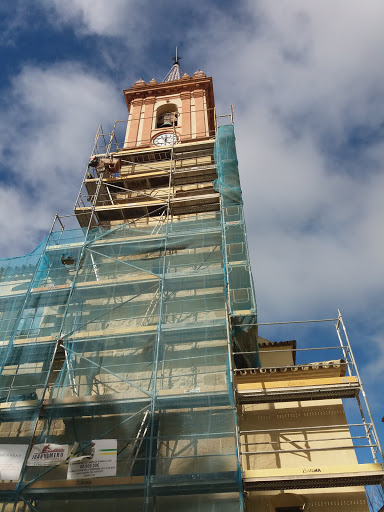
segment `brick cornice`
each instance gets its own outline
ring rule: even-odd
[[[182,91],[180,94],[180,98],[183,100],[184,99],[190,99],[191,97],[191,91]]]
[[[203,97],[204,95],[204,90],[200,89],[192,91],[193,98],[194,97]]]
[[[134,98],[131,102],[131,106],[141,106],[143,103],[144,99],[142,98]]]

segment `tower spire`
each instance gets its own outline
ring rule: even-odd
[[[179,80],[182,76],[184,74],[181,68],[179,63],[182,58],[183,57],[178,56],[177,45],[175,55],[172,59],[173,61],[173,65],[163,80],[163,82],[171,81],[175,80]]]

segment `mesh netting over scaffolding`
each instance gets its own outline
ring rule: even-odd
[[[111,226],[53,231],[33,253],[24,257],[2,260],[1,377],[2,437],[5,442],[31,446],[40,443],[69,445],[70,455],[91,455],[92,439],[117,439],[117,473],[107,484],[123,490],[131,489],[137,503],[158,494],[213,493],[225,490],[217,505],[232,510],[240,508],[238,459],[231,380],[228,311],[234,319],[256,314],[249,268],[242,208],[240,204],[226,206],[223,219],[220,211],[173,216],[162,215],[153,223],[131,221]],[[3,498],[8,500],[48,495],[55,485],[65,494],[68,466],[67,462],[49,467],[30,467],[24,464],[20,480],[7,488]]]

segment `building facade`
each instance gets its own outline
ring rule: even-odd
[[[338,356],[312,361],[314,347],[262,335],[263,325],[257,322],[255,297],[249,260],[232,117],[226,117],[227,124],[217,126],[222,117],[216,116],[212,80],[199,70],[191,76],[182,73],[177,59],[163,82],[139,80],[124,93],[129,113],[124,136],[119,140],[119,122],[108,135],[98,129],[94,148],[73,212],[80,227],[70,227],[71,218],[56,216],[50,234],[32,254],[1,261],[0,491],[3,511],[119,510],[254,511],[282,512],[335,510],[368,511],[371,500],[362,486],[378,486],[384,477],[380,447],[341,315],[334,319]],[[344,412],[343,400],[356,401],[359,419],[351,423]],[[327,356],[331,348],[328,338],[321,341]],[[355,455],[358,447],[365,451],[361,459]]]

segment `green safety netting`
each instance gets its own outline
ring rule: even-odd
[[[86,510],[77,497],[87,498],[87,509],[98,510],[102,505],[96,499],[109,498],[111,511],[126,505],[132,510],[150,510],[156,501],[156,510],[179,508],[181,501],[185,510],[242,510],[231,370],[231,348],[245,356],[235,355],[235,363],[259,367],[257,348],[256,306],[250,269],[233,130],[232,125],[218,128],[215,150],[218,177],[214,187],[221,192],[221,211],[163,218],[155,225],[131,222],[108,227],[55,231],[30,255],[0,261],[0,445],[24,445],[28,447],[43,443],[68,445],[70,456],[90,456],[93,439],[117,439],[117,476],[99,486],[82,482],[79,489],[67,482],[68,462],[48,467],[31,467],[24,464],[18,481],[0,481],[0,497],[6,510],[18,501],[22,510],[61,510],[63,501],[74,510]]]
[[[233,125],[218,126],[214,153],[218,178],[214,183],[214,188],[221,193],[221,205],[223,232],[223,252],[227,283],[227,300],[232,320],[232,334],[235,345],[235,352],[240,353],[235,356],[236,364],[241,367],[261,367],[258,351],[257,338],[257,325],[256,302],[249,258],[246,231],[242,203],[242,198]]]
[[[136,486],[123,482],[117,489],[136,494],[135,502],[149,506],[154,499],[166,503],[168,499],[159,495],[204,492],[212,506],[201,510],[213,510],[220,505],[234,511],[240,507],[238,498],[225,500],[226,493],[238,491],[238,459],[236,451],[234,412],[228,384],[228,347],[225,305],[221,216],[215,212],[167,222],[157,230],[125,224],[112,228],[96,228],[87,233],[82,229],[52,233],[37,251],[25,257],[3,261],[1,327],[2,331],[1,360],[1,444],[27,444],[51,443],[67,445],[74,455],[90,455],[93,439],[117,439],[117,478],[137,478]],[[50,467],[23,467],[22,476],[16,487],[3,492],[3,499],[37,500],[37,510],[45,510],[51,500],[49,482],[66,482],[68,463]],[[72,495],[62,487],[53,494],[70,499]],[[226,491],[220,502],[210,494]],[[84,488],[89,498],[95,490]]]

